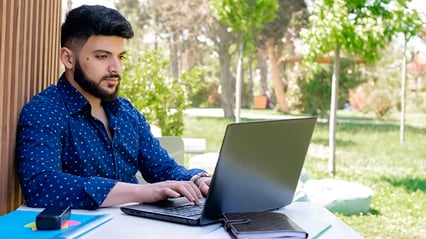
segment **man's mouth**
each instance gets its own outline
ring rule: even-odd
[[[122,78],[118,75],[110,75],[106,76],[102,79],[108,82],[110,84],[117,84],[121,79]]]

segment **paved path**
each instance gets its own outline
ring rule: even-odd
[[[281,114],[275,113],[277,114],[272,114],[262,113],[257,110],[254,114],[251,110],[246,110],[242,109],[240,112],[240,117],[248,119],[285,119],[298,117],[299,116]],[[213,117],[224,117],[223,108],[191,108],[185,110],[185,114],[190,116]],[[369,124],[384,125],[393,125],[398,126],[400,122],[398,120],[386,119],[388,120],[374,118],[366,120],[364,119],[350,119],[341,118],[337,119],[338,124],[339,123]],[[424,128],[425,126],[420,123],[406,122],[406,125],[410,125],[415,127]],[[317,122],[325,123],[329,123],[328,118],[317,117]]]
[[[224,117],[224,113],[222,108],[191,108],[185,110],[185,114],[192,116],[213,117]],[[244,110],[243,109],[240,113],[240,117],[242,118],[255,119],[280,119],[293,118],[296,116],[286,115],[276,115],[270,114],[254,113],[244,112]]]

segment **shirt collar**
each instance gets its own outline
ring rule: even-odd
[[[88,100],[73,86],[72,86],[66,78],[63,73],[58,82],[57,86],[60,93],[64,101],[64,103],[72,114],[74,114],[85,109],[91,109]],[[118,98],[110,102],[102,102],[102,105],[112,113],[115,115],[118,115],[121,103]]]

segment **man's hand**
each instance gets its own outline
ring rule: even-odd
[[[201,186],[199,187],[190,181],[166,181],[150,184],[135,184],[119,182],[114,186],[105,199],[101,206],[102,207],[108,207],[131,202],[144,203],[151,203],[163,200],[168,198],[185,197],[190,201],[197,205],[200,203],[200,199],[208,192],[208,188],[210,184],[210,180],[196,182]]]
[[[207,195],[210,187],[211,179],[213,178],[209,177],[200,177],[194,182],[199,189],[205,197]]]
[[[145,189],[142,198],[141,203],[150,203],[166,199],[168,198],[185,197],[191,202],[197,205],[200,203],[200,199],[203,197],[202,193],[198,187],[194,183],[190,181],[166,181],[150,184],[141,185],[145,187]]]

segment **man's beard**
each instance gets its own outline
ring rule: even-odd
[[[119,80],[120,81],[121,78],[119,74],[113,74],[105,75],[102,79],[102,80],[97,83],[92,80],[86,76],[86,75],[82,70],[80,65],[79,62],[76,62],[74,74],[74,79],[80,86],[83,90],[96,97],[102,100],[103,101],[112,101],[116,99],[118,95],[119,87],[120,82],[118,82],[118,83],[114,92],[110,93],[106,91],[101,88],[100,87],[101,82],[106,78],[118,78]]]

